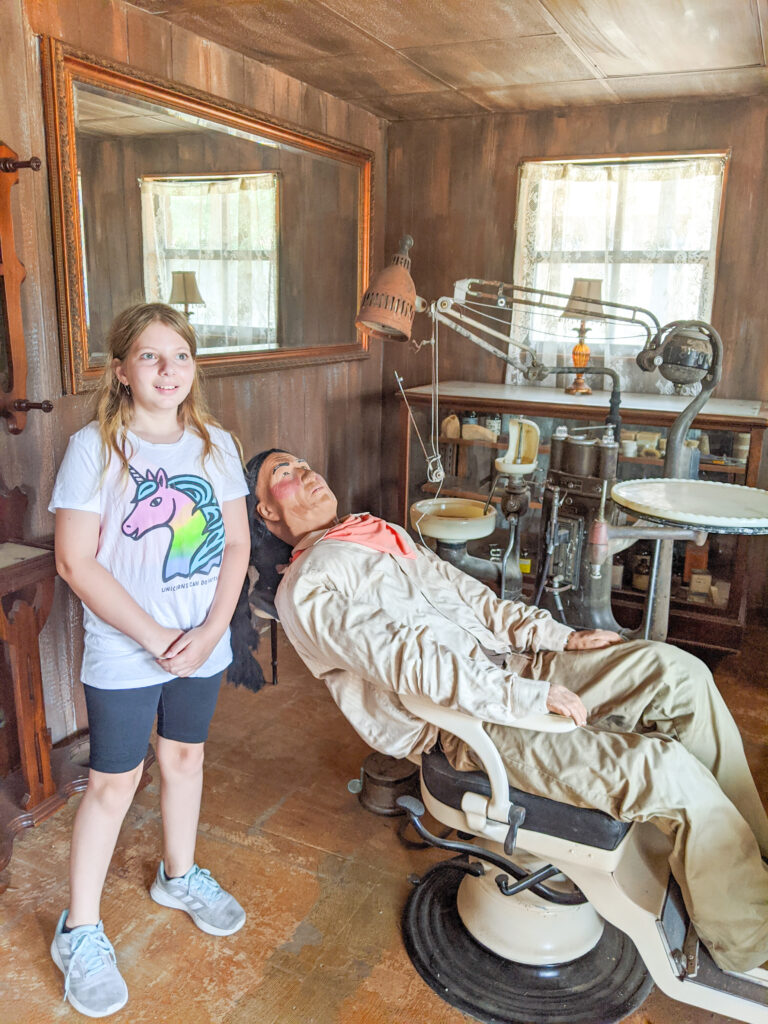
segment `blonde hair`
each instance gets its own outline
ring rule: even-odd
[[[127,432],[133,416],[133,399],[129,391],[119,380],[115,372],[114,361],[123,362],[138,336],[153,323],[158,322],[168,326],[188,343],[193,360],[196,360],[197,346],[196,335],[185,314],[164,303],[141,303],[124,309],[113,321],[107,337],[107,365],[97,397],[96,414],[101,441],[102,455],[105,473],[112,454],[116,455],[125,473],[129,470],[129,459]],[[178,414],[181,424],[194,430],[203,441],[202,461],[213,455],[215,446],[208,428],[221,426],[211,414],[202,391],[197,365],[189,395],[179,405]],[[239,443],[235,437],[236,446],[240,449]]]

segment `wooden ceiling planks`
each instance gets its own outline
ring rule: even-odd
[[[315,61],[286,61],[281,66],[281,70],[343,99],[359,99],[369,97],[432,92],[446,88],[445,84],[424,68],[396,51],[385,50],[377,54],[362,53],[326,58]]]
[[[403,50],[405,54],[418,65],[430,71],[443,81],[463,92],[467,87],[500,87],[530,83],[558,82],[592,78],[589,69],[555,34],[550,34],[507,40],[492,39]]]
[[[753,66],[762,62],[762,46],[756,9],[748,0],[656,0],[644,0],[640,3],[618,3],[614,0],[542,0],[551,14],[605,75],[612,77],[665,74],[688,71],[702,71]]]
[[[535,0],[215,0],[132,0],[133,4],[162,19],[260,61],[389,120],[411,120],[548,108],[669,98],[750,95],[766,91],[765,71],[768,48],[768,0]]]
[[[335,12],[386,45],[401,50],[416,46],[437,46],[480,39],[514,40],[522,37],[551,33],[552,27],[538,0],[442,0],[354,0],[315,0],[318,4]]]

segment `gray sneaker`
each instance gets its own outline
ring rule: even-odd
[[[64,996],[76,1010],[89,1017],[102,1017],[114,1013],[123,1007],[128,999],[128,989],[117,967],[113,947],[105,935],[102,923],[77,927],[68,933],[62,932],[68,911],[64,910],[58,922],[51,948],[52,960],[65,975]]]
[[[209,934],[221,936],[236,933],[243,925],[246,918],[245,912],[232,895],[223,890],[207,870],[201,869],[195,864],[183,877],[168,879],[161,860],[156,878],[150,890],[150,897],[160,905],[186,911],[200,929]]]

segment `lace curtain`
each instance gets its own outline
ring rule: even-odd
[[[726,155],[721,154],[662,159],[649,158],[614,162],[528,162],[522,166],[517,209],[514,283],[569,294],[575,277],[602,279],[602,299],[650,309],[662,325],[676,319],[709,319],[712,308],[717,238]],[[653,390],[658,383],[655,375],[643,374],[633,366],[634,356],[646,338],[637,328],[593,322],[586,339],[595,356],[616,367],[631,390]],[[575,323],[540,311],[519,309],[514,316],[515,335],[531,344],[547,363],[556,363],[558,354],[569,353],[575,338]],[[506,379],[516,383],[520,375],[510,366]]]
[[[173,271],[194,271],[204,306],[190,306],[190,316],[201,346],[205,351],[273,348],[277,346],[278,271],[278,176],[272,172],[228,177],[199,179],[140,178],[145,292],[149,301],[169,301]]]

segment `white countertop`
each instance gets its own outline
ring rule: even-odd
[[[541,387],[529,385],[510,385],[494,383],[458,381],[442,381],[438,387],[438,396],[468,399],[498,400],[531,403],[540,403],[575,407],[581,405],[608,409],[610,391],[595,391],[591,395],[581,396],[567,395],[562,388]],[[656,393],[635,393],[621,392],[621,411],[625,419],[627,411],[636,410],[680,413],[691,401],[691,396],[667,395]],[[768,414],[768,407],[759,399],[740,400],[709,398],[699,415],[710,415],[757,418]],[[407,389],[405,394],[432,396],[432,385],[426,385]]]

